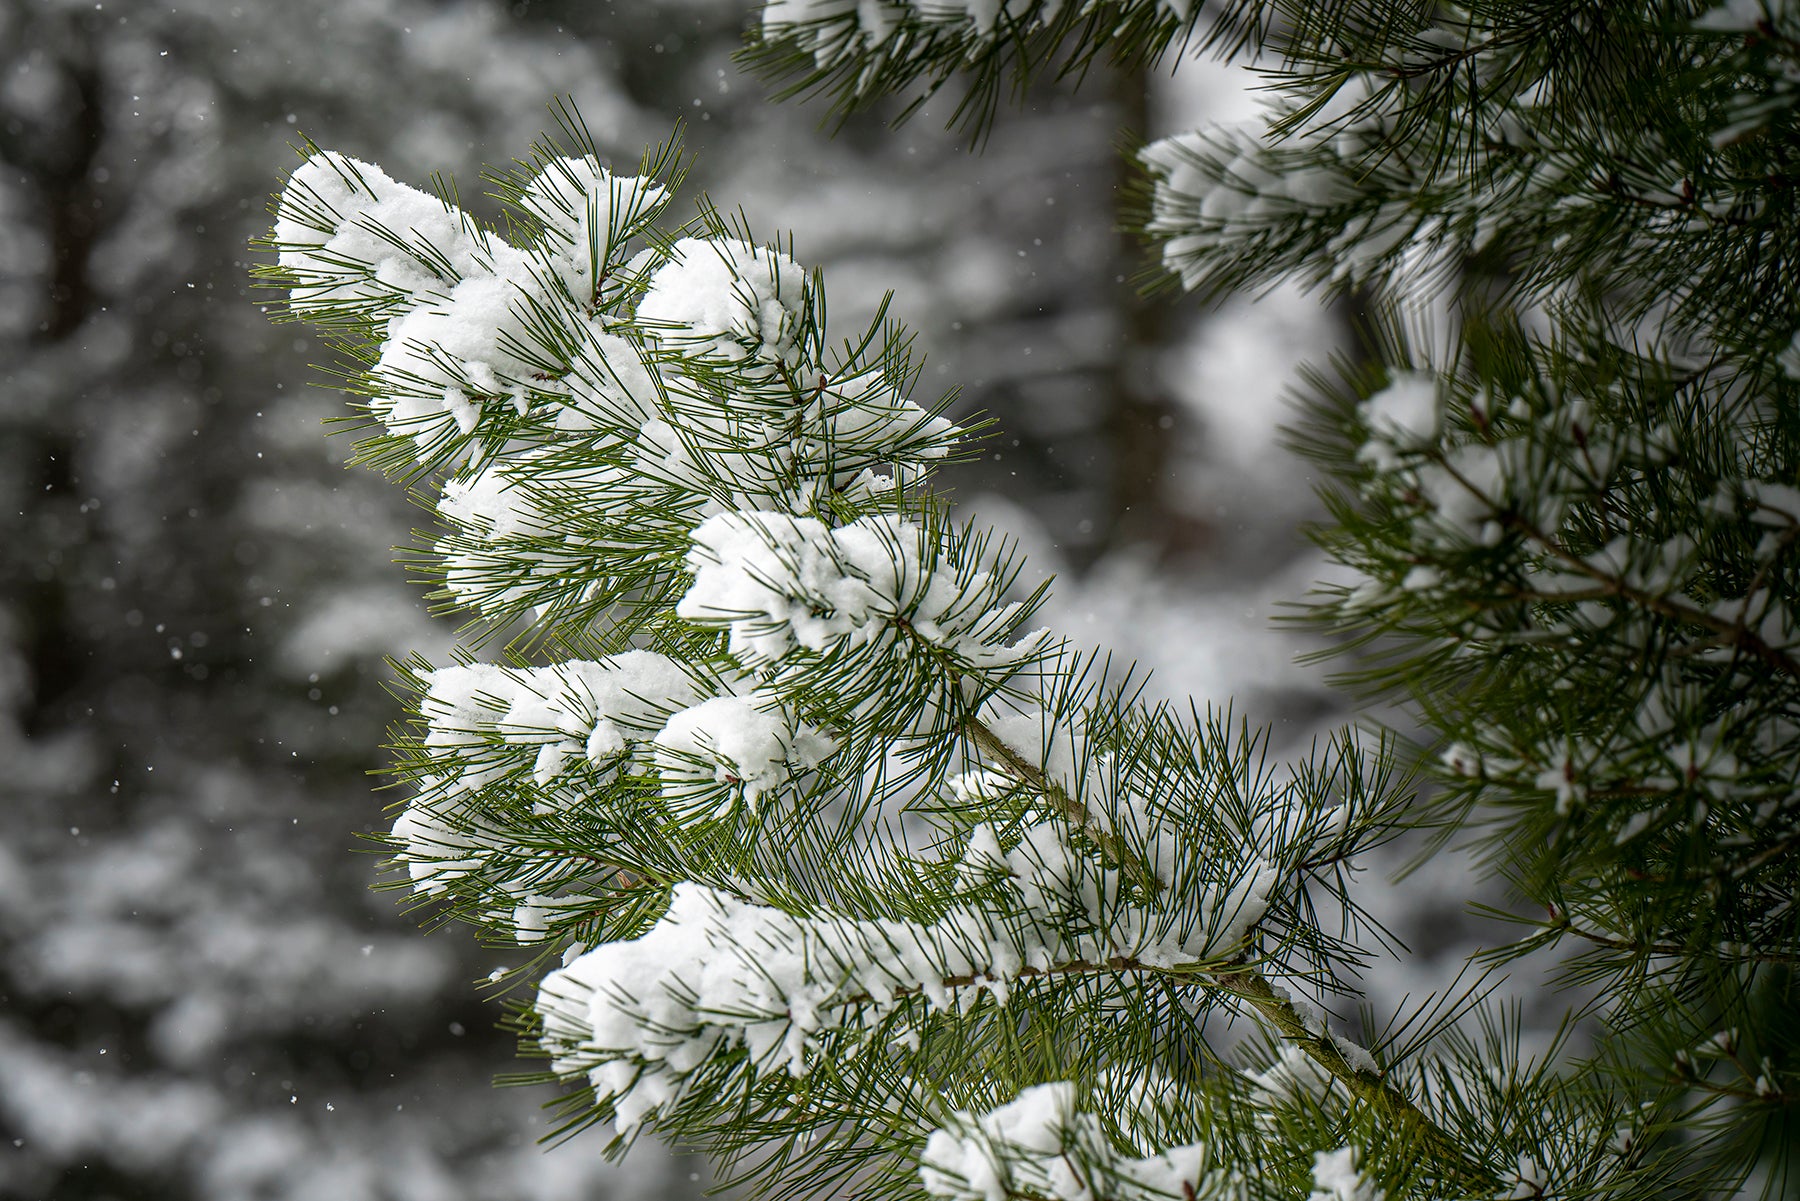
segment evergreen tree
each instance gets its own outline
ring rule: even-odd
[[[1788,1193],[1795,1050],[1796,633],[1792,545],[1800,525],[1793,150],[1800,11],[1781,0],[1615,4],[1601,0],[1238,0],[1209,9],[1179,0],[774,0],[751,59],[850,108],[894,91],[966,87],[959,114],[980,129],[1001,93],[1041,70],[1079,75],[1103,56],[1133,68],[1197,48],[1257,56],[1272,96],[1266,121],[1187,134],[1143,149],[1145,224],[1172,279],[1204,295],[1291,279],[1362,298],[1370,354],[1317,371],[1301,443],[1331,474],[1322,544],[1358,582],[1317,592],[1310,615],[1339,636],[1347,683],[1417,720],[1421,738],[1350,729],[1291,764],[1226,716],[1143,702],[1128,673],[1029,624],[1042,593],[1019,594],[1010,547],[953,519],[929,478],[974,442],[916,389],[911,339],[893,320],[827,333],[824,279],[714,208],[671,217],[681,170],[672,145],[615,175],[574,112],[524,161],[489,178],[509,217],[499,229],[342,154],[311,149],[279,200],[271,245],[288,312],[336,335],[370,424],[364,458],[415,482],[442,522],[413,559],[444,600],[477,613],[456,663],[405,666],[417,718],[399,733],[394,848],[417,894],[543,956],[520,1024],[564,1082],[570,1126],[612,1120],[620,1147],[646,1128],[707,1149],[762,1192],[1008,1198],[1697,1196]],[[1351,1027],[1329,1010],[1402,950],[1363,917],[1356,858],[1416,830],[1471,842],[1509,893],[1520,936],[1487,959],[1564,945],[1571,1022],[1548,1052],[1523,1050],[1517,1022],[1474,987]]]

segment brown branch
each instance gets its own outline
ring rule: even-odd
[[[1503,524],[1533,541],[1552,556],[1598,584],[1602,593],[1623,599],[1669,619],[1704,628],[1719,636],[1722,642],[1745,651],[1781,673],[1800,680],[1800,663],[1781,649],[1773,646],[1740,622],[1732,622],[1671,598],[1639,589],[1593,565],[1515,511],[1504,509],[1453,467],[1442,455],[1433,455],[1433,461],[1472,496],[1484,503]]]
[[[1291,1001],[1282,994],[1256,968],[1240,963],[1208,972],[1209,979],[1197,980],[1243,1001],[1263,1022],[1294,1044],[1410,1141],[1429,1151],[1446,1178],[1479,1190],[1492,1190],[1501,1181],[1467,1156],[1460,1145],[1379,1072],[1356,1069],[1326,1031],[1310,1029]],[[1091,812],[1010,747],[975,716],[968,717],[961,728],[967,737],[1023,784],[1058,804],[1070,821],[1084,829],[1112,858],[1137,867],[1161,887],[1145,864],[1110,831],[1096,830]],[[1196,972],[1153,968],[1123,956],[1099,965],[1083,963],[1069,965],[1064,971],[1159,971],[1195,982]],[[1042,974],[1028,969],[1018,975]]]
[[[1502,513],[1504,522],[1540,545],[1553,556],[1599,584],[1605,591],[1664,617],[1709,630],[1725,643],[1747,652],[1783,674],[1800,680],[1800,664],[1784,651],[1771,645],[1743,624],[1729,621],[1684,603],[1637,588],[1593,565],[1561,545],[1556,539],[1540,530],[1517,513]]]
[[[1024,967],[1006,977],[1008,981],[1129,972],[1163,976],[1222,992],[1244,1002],[1260,1019],[1302,1050],[1413,1145],[1430,1153],[1445,1179],[1477,1191],[1490,1191],[1501,1183],[1497,1176],[1469,1157],[1462,1147],[1380,1072],[1353,1067],[1327,1029],[1310,1027],[1292,1003],[1253,967],[1239,963],[1219,968],[1155,966],[1126,955],[1097,962],[1078,960],[1045,968]],[[987,984],[988,978],[977,973],[946,977],[939,983],[948,989]],[[869,993],[860,993],[836,999],[839,1004],[869,1004],[877,999]],[[924,990],[917,985],[893,990],[892,997],[916,996]]]
[[[1767,848],[1732,870],[1732,878],[1740,878],[1776,859],[1786,855],[1800,844],[1800,834],[1792,834]],[[1785,793],[1777,793],[1774,795],[1785,795]]]
[[[1454,1138],[1437,1125],[1379,1071],[1360,1070],[1352,1065],[1326,1031],[1312,1031],[1295,1007],[1259,970],[1239,960],[1215,969],[1199,963],[1171,968],[1154,966],[1124,955],[1097,962],[1079,960],[1046,968],[1022,967],[1007,978],[1015,980],[1082,974],[1137,972],[1157,974],[1219,990],[1242,1001],[1257,1017],[1308,1055],[1355,1097],[1370,1106],[1408,1141],[1427,1151],[1438,1165],[1444,1179],[1475,1191],[1493,1191],[1501,1179],[1468,1156]],[[1082,830],[1120,869],[1138,878],[1152,896],[1163,887],[1151,868],[1116,833],[1101,826],[1088,807],[1011,746],[972,711],[958,725],[958,733],[1022,785],[1049,800],[1072,825]],[[960,690],[965,674],[939,647],[923,640],[904,615],[893,618],[892,627],[940,660],[949,679]],[[968,987],[986,982],[983,975],[969,974],[942,978],[941,987]],[[863,992],[837,999],[840,1004],[870,1003],[876,998]],[[923,989],[914,986],[894,991],[893,996],[915,995]]]
[[[1291,1000],[1282,995],[1256,970],[1247,966],[1223,969],[1212,973],[1218,987],[1246,1002],[1267,1023],[1345,1085],[1352,1095],[1371,1107],[1387,1125],[1401,1134],[1403,1140],[1429,1153],[1445,1179],[1477,1193],[1490,1192],[1502,1184],[1499,1177],[1468,1155],[1464,1148],[1378,1071],[1361,1070],[1351,1065],[1327,1030],[1310,1028]]]
[[[1636,954],[1691,958],[1701,953],[1697,948],[1674,943],[1633,941],[1577,926],[1565,916],[1558,922],[1551,924],[1551,929],[1564,931],[1597,945]],[[1719,954],[1719,958],[1733,961],[1778,964],[1800,964],[1800,955],[1775,951],[1763,953],[1739,955]]]

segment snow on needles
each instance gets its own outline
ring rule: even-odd
[[[1054,1082],[1026,1088],[1013,1100],[979,1116],[957,1111],[946,1125],[929,1136],[920,1160],[920,1181],[927,1194],[956,1201],[1004,1201],[1024,1195],[1051,1198],[1055,1201],[1092,1201],[1097,1196],[1124,1201],[1148,1201],[1153,1198],[1233,1198],[1245,1195],[1240,1181],[1228,1174],[1206,1171],[1207,1151],[1202,1144],[1175,1145],[1154,1156],[1134,1157],[1119,1152],[1105,1134],[1097,1115],[1077,1110],[1074,1084]]]
[[[1385,1201],[1385,1192],[1375,1186],[1362,1175],[1358,1168],[1361,1153],[1355,1146],[1346,1146],[1333,1151],[1315,1153],[1313,1172],[1313,1190],[1307,1201]]]
[[[953,653],[973,671],[1003,671],[1027,659],[1037,647],[1037,637],[1008,644],[1022,606],[1001,601],[1004,585],[985,569],[952,561],[922,527],[890,515],[865,517],[833,530],[815,518],[776,512],[731,512],[712,517],[695,530],[689,560],[695,581],[677,606],[677,615],[693,622],[727,628],[731,652],[751,671],[772,669],[799,649],[815,653],[890,642],[903,637],[902,628],[927,644]]]
[[[765,364],[792,367],[799,361],[798,332],[807,286],[806,273],[786,254],[733,239],[685,238],[674,244],[670,261],[657,270],[636,310],[639,323],[661,333],[661,339],[698,357],[714,357],[729,363],[751,358]]]
[[[543,312],[562,309],[596,322],[601,277],[637,222],[666,200],[662,186],[648,180],[613,176],[592,157],[548,159],[520,190],[520,207],[540,224],[532,244],[517,247],[483,227],[445,200],[393,180],[377,167],[335,152],[318,152],[293,173],[278,202],[271,242],[279,251],[278,267],[289,278],[289,305],[298,314],[331,326],[371,317],[385,326],[380,357],[370,371],[372,408],[394,434],[413,438],[425,451],[444,444],[448,435],[474,433],[493,404],[524,416],[536,398],[564,393],[545,369],[553,355],[536,330]],[[629,370],[633,356],[617,354],[621,370]]]
[[[519,777],[526,758],[540,811],[569,804],[625,769],[634,748],[644,752],[638,770],[653,770],[661,777],[665,796],[692,815],[702,794],[709,814],[726,812],[739,799],[753,807],[763,795],[827,758],[836,747],[830,739],[788,715],[777,700],[765,694],[732,692],[741,679],[698,680],[673,660],[653,652],[633,651],[598,661],[570,661],[546,668],[506,668],[477,664],[444,668],[431,673],[420,711],[429,721],[424,747],[450,754],[430,791],[438,797],[461,798],[505,777]],[[558,784],[572,764],[587,768],[570,790]]]
[[[880,48],[909,26],[923,26],[935,32],[950,32],[970,37],[972,54],[1002,31],[1028,33],[1049,25],[1069,6],[1070,0],[770,0],[762,12],[762,39],[771,43],[789,40],[812,57],[818,67],[828,67],[863,50]],[[1193,0],[1138,0],[1134,7],[1188,21],[1195,7]],[[1094,4],[1076,2],[1080,12],[1092,8]]]
[[[1369,278],[1381,264],[1408,249],[1429,226],[1410,207],[1411,197],[1394,197],[1370,207],[1366,149],[1389,124],[1406,91],[1381,72],[1360,71],[1347,75],[1317,108],[1297,109],[1289,99],[1277,100],[1266,117],[1177,134],[1146,146],[1139,157],[1155,183],[1146,231],[1161,240],[1164,266],[1189,289],[1211,286],[1218,264],[1249,256],[1261,261],[1258,278],[1269,277],[1275,269],[1297,268],[1304,257],[1294,246],[1262,241],[1303,213],[1321,230],[1336,229],[1318,249],[1332,280],[1356,282]],[[1304,117],[1299,128],[1286,132],[1281,124]]]
[[[510,920],[520,941],[534,941],[543,934],[544,913],[587,900],[544,882],[558,875],[567,857],[542,847],[532,823],[589,806],[623,775],[658,781],[669,810],[688,822],[728,817],[741,805],[751,808],[831,755],[836,745],[763,693],[736,694],[743,678],[704,679],[660,653],[633,651],[595,661],[574,660],[539,669],[472,664],[446,667],[425,675],[420,711],[427,724],[421,747],[429,759],[416,779],[418,793],[396,818],[390,838],[418,893],[441,896],[473,883],[498,894],[496,918]],[[528,814],[511,798],[523,795]]]
[[[1378,438],[1396,450],[1410,450],[1433,445],[1438,438],[1441,422],[1437,377],[1430,372],[1402,371],[1396,373],[1386,386],[1366,399],[1357,407],[1373,438]]]
[[[463,435],[475,430],[489,397],[523,409],[534,368],[517,353],[528,344],[527,301],[544,293],[532,255],[488,234],[440,199],[391,179],[377,167],[334,152],[314,154],[294,174],[279,200],[271,242],[279,248],[278,266],[291,278],[290,304],[297,311],[329,322],[332,311],[373,314],[387,323],[380,358],[370,373],[384,382],[372,405],[391,430],[428,446],[443,437],[446,416]]]
[[[665,201],[665,188],[651,180],[613,175],[592,156],[554,158],[545,163],[520,195],[520,206],[543,223],[544,239],[556,272],[573,297],[595,298],[620,229],[629,226],[634,216]]]
[[[596,946],[543,980],[537,1004],[545,1023],[542,1041],[559,1072],[585,1074],[626,1130],[681,1099],[693,1079],[718,1080],[697,1072],[730,1047],[749,1051],[741,1084],[773,1071],[802,1075],[819,1040],[830,1033],[856,1042],[900,998],[919,994],[936,1010],[974,1003],[985,989],[1003,1004],[1012,982],[1030,976],[1082,970],[1119,958],[1162,965],[1206,960],[1233,953],[1265,910],[1275,878],[1265,865],[1210,897],[1211,914],[1158,914],[1107,900],[1105,883],[1056,842],[1055,827],[1047,826],[1022,854],[1012,855],[1003,871],[1013,874],[1014,906],[958,906],[934,923],[793,914],[691,882],[676,885],[666,914],[641,938]],[[1086,910],[1090,921],[1070,922],[1070,908]],[[980,831],[970,841],[992,841]]]
[[[425,747],[462,749],[487,745],[490,739],[538,747],[530,778],[542,788],[578,758],[599,769],[614,770],[629,741],[646,740],[664,725],[669,715],[699,701],[695,683],[674,660],[652,652],[634,651],[596,661],[573,660],[546,668],[506,668],[477,664],[448,667],[432,672],[421,710],[429,723]],[[473,791],[512,766],[498,757],[485,769],[478,765],[444,781],[455,792]]]
[[[738,796],[753,809],[765,793],[774,790],[797,773],[819,765],[837,749],[828,736],[789,719],[772,697],[753,695],[712,698],[674,715],[654,739],[654,762],[663,782],[665,799],[682,808],[690,797],[712,798]],[[720,809],[716,800],[708,807]]]

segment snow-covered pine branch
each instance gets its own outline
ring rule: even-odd
[[[1230,0],[1203,17],[1199,0],[773,0],[765,5],[742,58],[757,71],[784,85],[788,94],[826,92],[841,110],[861,107],[889,95],[912,92],[930,95],[954,81],[967,88],[956,108],[956,120],[979,131],[991,120],[1001,91],[1041,72],[1076,78],[1103,57],[1118,65],[1150,64],[1167,54],[1242,38],[1256,16],[1260,0]]]
[[[1360,953],[1319,923],[1319,902],[1356,912],[1341,868],[1391,829],[1405,788],[1348,736],[1305,763],[1271,768],[1255,735],[1135,701],[1057,639],[1025,627],[1038,596],[1015,596],[1015,556],[985,533],[956,526],[923,486],[933,465],[958,451],[959,430],[912,399],[906,334],[888,322],[831,349],[821,279],[704,208],[690,225],[664,233],[674,155],[651,152],[639,177],[614,176],[579,139],[574,153],[540,145],[531,163],[497,181],[516,218],[508,241],[454,204],[392,181],[373,166],[311,148],[277,205],[272,276],[288,288],[287,314],[331,329],[359,364],[352,379],[375,426],[364,456],[410,478],[448,473],[431,502],[448,531],[417,554],[449,600],[481,615],[467,662],[411,668],[419,718],[397,768],[412,792],[395,821],[392,845],[421,897],[446,902],[502,939],[561,949],[565,965],[542,981],[532,1022],[557,1074],[584,1083],[577,1116],[656,1126],[730,1153],[818,1128],[852,1061],[863,1122],[828,1121],[840,1146],[898,1156],[885,1170],[942,1193],[955,1173],[916,1159],[973,1101],[1045,1085],[1067,1100],[1107,1079],[1167,1074],[1154,1030],[1220,1009],[1254,1015],[1409,1130],[1437,1130],[1370,1057],[1274,981],[1312,990],[1355,972]],[[1109,1161],[1109,1179],[1170,1197],[1203,1183],[1187,1117],[1163,1109],[1137,1133],[1143,1154]],[[1071,1037],[1057,1084],[1040,1054],[1001,1050],[1027,1027]],[[528,626],[501,663],[474,662],[472,652],[506,621]],[[1484,1173],[1458,1155],[1418,1170],[1457,1179]]]
[[[1311,381],[1305,448],[1336,480],[1321,542],[1356,582],[1324,589],[1314,613],[1334,631],[1383,646],[1358,672],[1370,695],[1403,700],[1435,740],[1436,810],[1448,824],[1474,834],[1493,867],[1528,903],[1520,938],[1493,959],[1557,946],[1570,960],[1563,979],[1596,992],[1613,1031],[1588,1083],[1637,1095],[1641,1115],[1613,1140],[1621,1158],[1661,1162],[1699,1195],[1791,1191],[1791,1159],[1758,1143],[1793,1102],[1763,1056],[1793,1027],[1795,792],[1800,639],[1793,568],[1800,301],[1782,247],[1800,231],[1789,178],[1800,47],[1793,4],[1737,1],[1620,8],[1595,4],[1446,6],[1415,20],[1382,21],[1377,3],[1282,40],[1268,118],[1243,127],[1188,132],[1149,147],[1146,225],[1182,286],[1207,293],[1283,280],[1360,292],[1372,360]],[[1555,1154],[1534,1154],[1517,1168],[1519,1196],[1575,1192]],[[1449,316],[1434,330],[1416,316],[1423,298],[1442,299]]]

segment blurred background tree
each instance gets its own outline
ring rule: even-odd
[[[344,412],[340,396],[305,386],[320,354],[308,338],[265,322],[246,286],[245,251],[301,132],[420,182],[444,162],[474,165],[526,145],[553,97],[569,93],[623,161],[685,115],[700,186],[741,200],[759,233],[791,229],[832,280],[836,317],[854,326],[892,285],[930,355],[925,388],[966,385],[957,412],[992,411],[1005,435],[959,481],[964,498],[1029,541],[1038,567],[1070,570],[1049,620],[1157,665],[1159,692],[1244,700],[1301,738],[1331,707],[1315,678],[1291,665],[1294,639],[1267,629],[1271,596],[1297,594],[1317,563],[1292,531],[1314,502],[1296,463],[1273,449],[1283,365],[1331,344],[1331,318],[1284,292],[1201,319],[1138,298],[1139,250],[1117,231],[1121,145],[1246,101],[1235,79],[1199,63],[1172,81],[1095,76],[1077,93],[1045,85],[1001,117],[979,156],[929,107],[894,134],[878,112],[832,133],[818,108],[772,104],[730,61],[751,6],[738,0],[464,2],[0,0],[0,487],[7,491],[0,548],[0,1128],[0,1196],[24,1198],[547,1198],[697,1193],[695,1165],[635,1157],[628,1177],[584,1146],[543,1153],[536,1095],[492,1091],[513,1052],[469,984],[503,962],[454,931],[421,940],[389,897],[369,893],[375,859],[354,853],[351,831],[384,825],[369,779],[393,705],[380,656],[395,647],[441,650],[447,633],[385,559],[411,520],[403,499],[317,437],[318,422]]]

